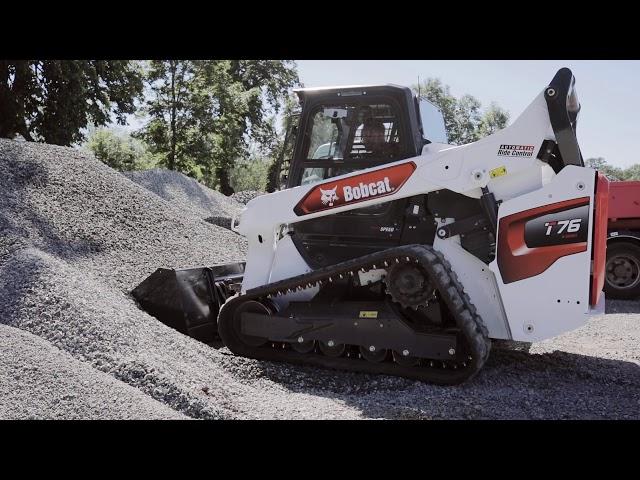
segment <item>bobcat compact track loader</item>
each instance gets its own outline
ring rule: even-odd
[[[585,168],[575,133],[579,108],[572,72],[564,67],[511,126],[471,144],[452,146],[441,140],[443,121],[429,104],[419,101],[408,88],[391,85],[296,90],[302,107],[296,134],[290,136],[294,152],[281,190],[251,200],[231,228],[248,238],[249,250],[246,262],[183,270],[159,269],[132,292],[144,308],[167,324],[207,342],[217,334],[234,354],[255,358],[402,376],[443,384],[456,384],[475,376],[488,358],[492,339],[532,342],[549,338],[585,324],[592,315],[604,313],[603,289],[607,222],[608,180],[593,169]]]

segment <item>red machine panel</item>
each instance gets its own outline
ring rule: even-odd
[[[400,189],[416,169],[416,165],[413,161],[333,181],[329,180],[312,188],[295,207],[294,212],[299,216],[324,210],[336,208],[349,204],[353,204],[374,198],[388,196]]]
[[[640,218],[640,181],[627,181],[623,182],[609,182],[609,218],[614,219]]]
[[[588,216],[584,212],[588,213],[589,197],[574,199],[542,206],[509,215],[500,219],[499,228],[497,254],[498,264],[504,283],[510,283],[537,275],[545,271],[558,259],[564,256],[586,251],[587,247]]]

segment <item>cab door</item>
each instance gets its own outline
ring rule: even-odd
[[[417,151],[411,141],[407,115],[402,113],[404,105],[392,96],[374,95],[365,97],[320,101],[310,105],[302,123],[298,141],[301,154],[291,172],[288,186],[307,185],[351,172],[369,168],[415,156]],[[422,197],[394,201],[319,218],[300,222],[294,225],[292,238],[302,256],[312,268],[318,268],[402,244],[405,233],[407,211],[425,214],[426,206]],[[384,143],[373,148],[363,135],[365,123],[384,126]],[[413,208],[415,203],[421,204],[420,209]]]

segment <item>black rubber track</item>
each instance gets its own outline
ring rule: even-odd
[[[458,384],[470,379],[480,371],[489,356],[491,344],[487,329],[451,267],[441,253],[426,245],[406,245],[371,254],[249,290],[243,295],[238,294],[228,299],[221,308],[218,319],[218,332],[225,345],[236,355],[262,360],[277,361],[359,372],[394,375],[439,384]],[[273,348],[271,341],[266,346],[254,348],[242,342],[233,327],[233,315],[237,306],[248,300],[265,301],[268,297],[293,291],[298,288],[326,282],[341,275],[355,275],[357,271],[384,267],[398,262],[418,262],[425,269],[455,320],[470,353],[465,366],[448,367],[441,361],[434,361],[434,367],[423,365],[407,367],[393,362],[372,363],[362,359],[344,357],[332,358],[315,352],[302,354],[287,348]]]

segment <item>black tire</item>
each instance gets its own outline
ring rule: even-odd
[[[605,280],[604,289],[605,293],[608,298],[622,299],[634,299],[640,296],[640,246],[634,243],[628,242],[615,242],[607,246],[607,257],[605,269]]]

